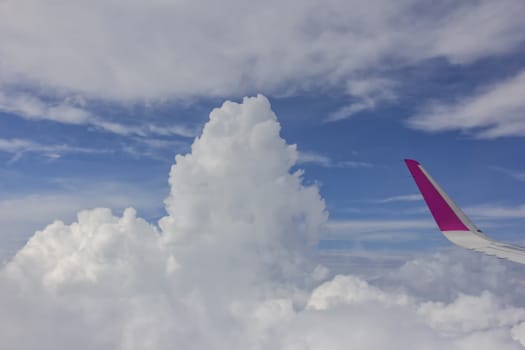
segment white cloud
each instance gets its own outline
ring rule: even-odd
[[[66,183],[56,190],[38,193],[11,195],[4,195],[0,202],[0,263],[11,256],[24,245],[28,238],[37,230],[55,220],[60,220],[66,222],[72,222],[75,218],[77,212],[86,208],[108,207],[121,212],[125,207],[133,206],[138,209],[141,214],[151,216],[157,216],[162,214],[162,206],[160,202],[162,195],[159,190],[153,189],[149,186],[139,188],[122,183],[110,182],[100,182],[88,183],[86,179],[83,183]],[[30,212],[30,217],[26,214]]]
[[[347,84],[347,94],[348,94],[357,100],[356,101],[339,109],[330,115],[325,121],[336,121],[352,117],[355,114],[365,111],[375,109],[378,104],[383,102],[395,100],[396,96],[393,92],[396,84],[394,81],[385,79],[375,78],[371,78],[366,80],[350,80]]]
[[[360,161],[340,161],[335,164],[336,167],[347,168],[370,168],[375,166],[372,163]]]
[[[351,233],[378,231],[387,231],[409,229],[418,229],[434,227],[434,223],[430,220],[422,220],[416,219],[414,220],[332,220],[327,223],[328,228],[335,231],[345,231]]]
[[[311,151],[299,151],[298,156],[297,163],[302,164],[313,164],[324,167],[349,168],[370,168],[374,165],[368,162],[358,161],[334,161],[330,158],[324,155]]]
[[[333,163],[331,159],[328,157],[324,155],[315,152],[307,151],[301,151],[298,155],[298,163],[310,163],[325,167],[331,167]]]
[[[114,216],[108,208],[80,211],[75,222],[69,225],[57,221],[37,233],[0,272],[0,339],[8,349],[110,349],[133,350],[182,348],[187,349],[347,349],[349,344],[360,349],[404,348],[443,349],[520,349],[521,326],[525,321],[524,296],[516,286],[519,271],[488,257],[443,255],[416,259],[373,285],[356,276],[340,276],[328,281],[323,268],[315,266],[311,249],[327,216],[317,188],[304,186],[299,172],[289,173],[297,158],[297,150],[279,137],[280,127],[265,97],[259,96],[237,104],[229,102],[212,112],[201,136],[195,140],[190,154],[178,155],[170,173],[171,193],[165,201],[167,214],[160,222],[160,228],[137,217],[134,209],[128,209],[120,216]],[[451,337],[449,324],[459,325]],[[18,208],[29,217],[33,214],[24,208]],[[476,318],[470,314],[473,304]]]
[[[65,144],[53,145],[46,145],[31,141],[32,140],[18,139],[0,139],[0,152],[14,154],[14,158],[11,160],[17,160],[25,153],[36,153],[41,154],[49,158],[54,159],[58,158],[65,154],[74,153],[95,154],[112,153],[108,150],[69,146]]]
[[[371,285],[364,280],[351,276],[345,276],[339,275],[330,281],[326,282],[315,289],[312,293],[308,301],[307,308],[315,310],[326,310],[342,304],[359,304],[375,302],[396,305],[404,305],[410,302],[409,298],[405,295],[401,294],[397,295],[389,295],[378,288]]]
[[[148,138],[138,137],[132,137],[132,142],[128,142],[122,143],[119,149],[120,150],[127,155],[137,159],[145,158],[154,159],[161,162],[167,163],[171,163],[173,154],[184,152],[190,148],[191,143],[181,140]],[[169,158],[165,157],[167,153],[171,156]]]
[[[512,331],[513,339],[517,341],[523,346],[525,347],[525,323],[521,323],[512,328]]]
[[[133,209],[126,210],[122,217],[114,217],[108,209],[96,209],[79,213],[77,221],[71,225],[55,222],[35,235],[2,272],[2,284],[17,289],[27,286],[34,291],[29,295],[2,291],[1,301],[10,304],[10,311],[0,319],[3,342],[11,348],[21,349],[34,347],[33,339],[37,339],[40,348],[56,348],[75,341],[80,348],[171,348],[173,344],[187,348],[215,347],[226,348],[234,343],[249,347],[255,339],[249,336],[268,322],[266,308],[280,307],[273,299],[285,295],[283,307],[296,302],[288,298],[297,286],[309,283],[307,253],[325,219],[324,204],[315,188],[301,185],[300,173],[287,173],[297,158],[295,147],[287,145],[279,136],[279,124],[264,97],[246,99],[243,105],[228,103],[213,112],[200,138],[195,141],[190,154],[178,157],[170,176],[171,194],[166,200],[167,216],[161,220],[162,237],[155,227],[136,217]],[[29,319],[17,313],[19,301],[31,306]],[[47,337],[56,327],[66,332],[63,337]],[[32,335],[31,339],[19,336],[22,324]],[[252,310],[257,310],[260,320],[251,318]],[[53,316],[54,323],[40,321]],[[232,333],[247,334],[240,339]]]
[[[309,300],[310,310],[299,313],[291,327],[286,329],[286,344],[316,349],[329,347],[333,349],[344,349],[350,344],[361,349],[396,348],[408,348],[412,347],[434,349],[442,348],[463,349],[491,349],[495,348],[520,349],[520,345],[512,339],[511,330],[525,317],[524,310],[518,306],[507,305],[489,292],[471,296],[458,295],[445,303],[421,301],[405,291],[381,289],[353,276],[339,276],[315,289]],[[412,275],[412,279],[417,280],[417,275]]]
[[[422,232],[437,228],[432,220],[409,219],[403,220],[359,219],[344,219],[336,220],[332,219],[327,222],[325,226],[325,233],[322,239],[329,240],[347,240],[355,243],[368,242],[385,242],[396,243],[421,240],[433,240],[439,237],[438,232],[434,235],[423,234]]]
[[[510,169],[499,167],[491,167],[494,169],[511,177],[519,181],[525,181],[525,172],[512,169]]]
[[[369,73],[374,78],[386,68],[417,63],[429,58],[442,57],[456,63],[467,63],[483,57],[510,52],[521,45],[525,36],[523,17],[525,8],[521,0],[454,2],[439,4],[409,0],[394,3],[384,0],[376,0],[368,2],[335,0],[324,1],[310,0],[292,0],[285,3],[272,1],[248,4],[240,0],[221,2],[209,1],[196,3],[185,1],[85,1],[74,5],[59,0],[51,5],[35,0],[2,2],[0,14],[1,58],[0,80],[3,86],[31,86],[48,93],[53,90],[58,94],[73,92],[87,97],[111,100],[147,100],[179,99],[191,96],[229,95],[257,91],[269,93],[288,93],[302,89],[345,86],[345,81],[366,80]]]
[[[384,288],[388,288],[393,285],[405,291],[419,300],[428,301],[439,301],[448,304],[462,294],[471,295],[479,295],[485,290],[495,295],[501,300],[507,300],[518,305],[525,295],[522,291],[523,278],[520,274],[521,266],[503,261],[497,258],[455,247],[432,254],[423,254],[407,262],[399,269],[385,275],[381,281],[376,281]]]
[[[4,139],[0,138],[0,152],[8,153],[14,155],[9,161],[9,163],[16,162],[26,154],[30,153],[37,154],[52,160],[56,160],[67,154],[112,154],[117,152],[121,152],[136,158],[141,158],[145,157],[162,161],[166,161],[166,158],[159,155],[160,150],[178,151],[189,148],[189,144],[182,141],[174,140],[164,140],[144,138],[132,138],[133,142],[123,143],[120,147],[113,149],[101,149],[81,147],[64,144],[43,144],[31,140],[21,139]]]
[[[452,334],[490,329],[491,328],[503,327],[516,324],[525,318],[525,309],[506,307],[499,299],[489,292],[485,291],[478,296],[465,295],[461,294],[452,303],[448,304],[441,302],[425,302],[420,305],[418,311],[433,327],[440,329]]]
[[[330,115],[327,119],[327,121],[336,121],[349,118],[354,115],[361,112],[374,109],[376,105],[376,101],[372,99],[366,99],[351,104],[343,107],[339,109]]]
[[[328,248],[320,248],[318,254],[318,260],[329,269],[332,274],[353,275],[367,280],[372,281],[390,271],[400,268],[405,263],[412,260],[416,255],[421,254],[408,249],[402,250],[397,247],[390,249],[386,249],[375,250],[365,249],[359,241],[355,241],[350,238],[344,242],[338,241],[337,245],[333,245]]]
[[[485,204],[481,205],[465,208],[465,212],[473,216],[482,218],[493,219],[525,219],[525,205],[511,206],[505,206],[489,204]]]
[[[506,80],[485,88],[473,96],[468,97],[461,101],[449,104],[439,103],[428,106],[417,115],[408,120],[408,125],[414,128],[430,132],[453,130],[471,131],[476,137],[490,139],[507,136],[525,136],[525,102],[523,98],[525,82],[525,71],[521,71],[516,75]]]
[[[168,136],[177,135],[185,137],[192,137],[196,136],[197,130],[181,125],[161,126],[150,123],[145,123],[138,125],[128,125],[106,120],[90,112],[85,106],[85,101],[80,98],[68,98],[62,101],[46,101],[38,97],[25,93],[11,93],[7,94],[0,91],[0,111],[6,112],[18,117],[30,120],[46,120],[64,124],[77,125],[88,125],[107,132],[125,136],[146,136],[155,135]]]
[[[386,203],[397,202],[416,201],[420,201],[423,199],[421,195],[422,194],[410,194],[406,195],[402,195],[387,197],[376,201],[379,203]]]
[[[437,34],[432,47],[433,54],[448,57],[452,62],[461,63],[468,62],[488,53],[495,54],[506,52],[515,45],[520,45],[524,38],[517,32],[522,30],[518,20],[524,11],[523,3],[517,2],[498,2],[481,1],[473,3],[463,3],[457,7],[455,12],[439,18],[438,23],[439,29],[435,28]],[[504,17],[507,22],[503,22]]]

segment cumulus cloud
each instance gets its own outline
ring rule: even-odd
[[[494,85],[486,87],[474,95],[454,103],[436,103],[426,107],[417,115],[408,120],[408,125],[414,128],[430,132],[435,132],[451,130],[458,130],[470,132],[479,138],[491,139],[508,136],[525,136],[525,102],[523,97],[525,82],[525,69],[516,75]]]
[[[280,126],[265,97],[245,98],[241,104],[227,102],[210,114],[210,119],[188,154],[177,156],[169,177],[170,193],[165,202],[167,214],[155,225],[137,217],[135,210],[128,207],[120,217],[105,208],[81,211],[72,225],[56,221],[34,235],[0,273],[0,335],[3,345],[11,349],[117,349],[130,350],[179,348],[184,349],[346,349],[349,345],[362,349],[394,348],[457,349],[521,349],[525,310],[518,306],[521,295],[515,291],[515,273],[510,267],[487,257],[445,255],[416,259],[374,285],[358,277],[349,275],[330,278],[327,269],[316,264],[311,251],[327,218],[324,203],[316,187],[302,184],[302,171],[290,172],[298,157],[296,147],[288,144],[279,136]]]
[[[420,62],[429,58],[443,57],[451,62],[465,64],[483,57],[511,52],[520,45],[525,37],[523,18],[525,7],[521,0],[450,2],[439,3],[408,0],[394,3],[384,0],[366,2],[337,0],[292,0],[285,3],[273,1],[247,4],[240,0],[195,2],[183,1],[89,1],[73,4],[60,0],[45,4],[37,0],[3,1],[0,13],[0,34],[2,38],[0,80],[3,86],[30,86],[48,92],[75,92],[85,96],[110,100],[157,100],[195,96],[221,96],[258,91],[270,93],[288,93],[295,90],[342,86],[348,81],[367,81],[370,72],[373,81],[383,68]],[[369,107],[369,102],[364,101],[346,113]]]
[[[120,212],[127,207],[134,206],[143,215],[150,217],[157,217],[162,214],[162,205],[161,200],[164,195],[161,190],[144,189],[135,187],[125,183],[90,181],[86,179],[82,181],[74,181],[62,180],[57,189],[36,193],[13,195],[4,194],[0,200],[0,242],[0,263],[9,259],[22,247],[35,231],[43,227],[54,220],[59,219],[65,222],[73,222],[76,217],[76,213],[83,209],[104,206],[110,207]],[[29,217],[26,212],[32,213]]]

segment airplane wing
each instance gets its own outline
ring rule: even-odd
[[[499,242],[486,235],[471,222],[470,220],[426,171],[418,161],[406,159],[405,162],[423,197],[440,230],[448,240],[459,246],[501,258],[510,260],[518,263],[525,264],[525,248],[518,246]]]

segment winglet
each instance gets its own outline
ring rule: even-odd
[[[477,229],[456,205],[452,201],[447,195],[423,168],[419,162],[409,159],[405,159],[406,164],[434,218],[438,226],[441,231],[468,231]]]
[[[438,226],[446,238],[456,245],[500,258],[507,259],[518,263],[525,264],[525,247],[499,242],[481,232],[453,202],[438,184],[432,178],[418,162],[414,160],[406,159],[405,161]]]

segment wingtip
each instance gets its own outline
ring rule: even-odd
[[[412,159],[404,159],[405,162],[408,167],[413,166],[417,166],[421,164],[417,161]]]
[[[462,220],[461,216],[461,212],[433,179],[423,169],[419,162],[411,159],[405,159],[406,165],[422,195],[434,218],[441,231],[468,231],[469,229]]]

